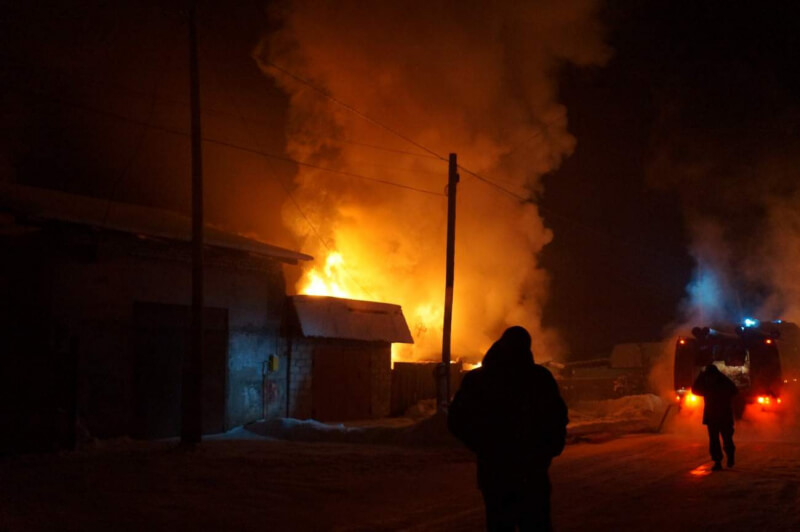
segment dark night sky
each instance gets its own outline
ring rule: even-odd
[[[694,265],[689,253],[689,227],[698,211],[723,220],[725,229],[743,236],[732,239],[734,252],[746,247],[740,241],[758,237],[750,227],[758,227],[759,207],[748,203],[748,195],[755,192],[749,183],[765,179],[752,170],[763,160],[796,142],[798,91],[798,20],[785,3],[611,2],[604,13],[615,55],[606,67],[590,71],[568,70],[563,77],[561,96],[568,109],[571,131],[579,141],[575,152],[558,171],[546,179],[543,206],[562,216],[545,214],[557,237],[544,253],[544,263],[553,276],[552,300],[545,314],[567,337],[575,353],[584,356],[605,351],[616,342],[658,340],[670,324],[681,319],[679,308]],[[795,191],[798,178],[782,176],[774,185]],[[760,287],[739,287],[757,306]],[[704,168],[699,175],[687,171],[694,165]]]
[[[555,236],[542,258],[552,277],[551,300],[545,310],[545,324],[559,328],[575,356],[600,355],[617,342],[659,340],[666,326],[675,321],[692,271],[689,227],[698,209],[727,220],[744,240],[755,238],[745,227],[758,223],[760,212],[746,203],[753,169],[775,154],[789,161],[796,142],[800,90],[798,20],[787,3],[685,2],[632,1],[607,3],[602,14],[614,54],[607,66],[586,69],[568,68],[561,75],[560,98],[568,110],[570,131],[577,139],[576,152],[544,180],[542,211]],[[0,29],[6,42],[2,56],[3,178],[105,197],[112,193],[131,201],[188,211],[188,196],[163,180],[186,164],[183,156],[165,156],[163,167],[130,158],[149,143],[162,146],[164,153],[188,153],[186,138],[135,129],[56,101],[82,101],[106,109],[135,109],[136,117],[181,128],[189,115],[180,59],[185,52],[176,4],[142,3],[135,9],[120,9],[110,3],[85,1],[51,8],[9,4]],[[251,2],[234,3],[233,7],[207,7],[216,29],[205,34],[206,76],[205,97],[211,136],[273,151],[282,149],[283,132],[273,124],[284,121],[286,99],[257,69],[248,54],[267,25]],[[216,147],[206,155],[211,175],[209,189],[220,207],[210,212],[212,221],[244,231],[264,231],[279,218],[262,207],[283,191],[274,183],[248,195],[254,176],[235,182],[226,181],[224,149]],[[96,153],[104,135],[115,133],[116,128],[131,130],[106,159]],[[145,33],[125,32],[137,27],[135,18],[160,20]],[[769,186],[795,191],[795,179],[783,178]],[[686,168],[705,167],[704,179],[690,179]],[[757,300],[760,286],[750,286],[744,295]],[[96,64],[105,68],[102,78],[91,80]],[[78,124],[82,135],[65,134]],[[139,175],[136,187],[124,176]],[[283,236],[275,244],[292,246]],[[118,176],[111,184],[104,176]]]

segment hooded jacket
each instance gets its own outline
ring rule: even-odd
[[[567,418],[567,409],[554,378],[547,369],[534,363],[530,347],[530,336],[522,327],[516,327],[508,330],[487,352],[480,367],[466,374],[449,410],[448,425],[452,433],[478,456],[478,481],[481,488],[500,485],[507,486],[522,485],[530,475],[545,474],[553,458],[561,453],[565,445]]]
[[[726,426],[733,426],[734,422],[732,399],[738,392],[737,386],[714,365],[710,364],[697,377],[692,387],[692,394],[704,397],[704,403],[703,424],[721,427]]]

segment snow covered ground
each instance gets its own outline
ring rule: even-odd
[[[312,420],[276,419],[246,425],[245,430],[267,437],[290,441],[388,444],[393,445],[459,445],[447,432],[444,419],[430,416],[436,411],[425,400],[417,407],[410,409],[413,413],[424,413],[414,418],[396,418],[339,424],[323,423]],[[657,395],[625,396],[619,399],[578,403],[570,408],[568,432],[570,441],[596,440],[599,436],[610,437],[626,434],[656,431],[667,407]]]
[[[483,529],[483,510],[471,454],[443,437],[441,421],[434,417],[421,424],[394,421],[383,426],[322,427],[310,422],[283,421],[263,430],[270,438],[242,428],[208,439],[192,453],[177,449],[174,442],[136,442],[128,440],[104,441],[76,452],[7,458],[0,461],[0,530],[366,530],[477,530]],[[601,443],[572,443],[552,466],[554,520],[558,531],[605,530],[727,530],[800,530],[800,439],[793,419],[752,411],[737,428],[738,461],[733,469],[710,474],[706,437],[695,411],[669,415],[663,434],[645,433],[618,436],[627,419],[658,419],[657,408],[648,413],[649,397],[611,404],[584,405],[570,412],[576,428],[587,432],[594,412],[597,430],[617,436]],[[281,436],[314,441],[289,441],[276,438]]]

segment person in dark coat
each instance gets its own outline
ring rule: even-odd
[[[448,424],[450,431],[477,455],[478,484],[485,501],[488,531],[510,531],[518,527],[524,531],[551,531],[549,467],[553,458],[561,454],[566,440],[567,409],[554,378],[547,369],[534,363],[530,335],[524,328],[517,326],[506,330],[485,355],[482,366],[466,374],[448,412]]]
[[[711,457],[714,462],[713,470],[722,470],[721,462],[723,457],[720,441],[721,436],[725,453],[728,467],[733,467],[735,460],[735,446],[733,441],[734,421],[732,399],[738,392],[736,385],[717,368],[714,364],[710,364],[699,374],[692,387],[692,394],[704,397],[703,423],[707,426],[709,437],[709,448]]]

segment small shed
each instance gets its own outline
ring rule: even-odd
[[[391,399],[391,343],[414,343],[400,305],[320,296],[296,295],[289,298],[284,330],[286,340],[287,390],[286,415],[300,419],[311,418],[323,421],[336,421],[384,417],[389,415]]]

